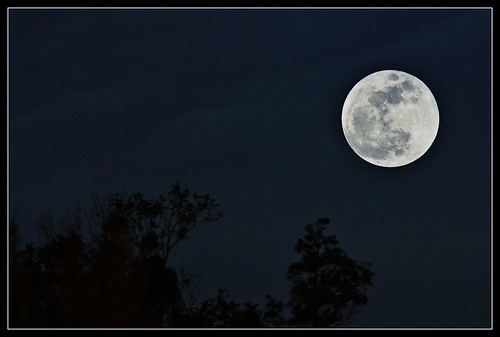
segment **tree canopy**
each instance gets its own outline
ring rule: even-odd
[[[354,261],[339,247],[337,237],[326,235],[327,218],[307,225],[304,237],[298,240],[294,250],[302,257],[289,267],[287,277],[291,284],[289,300],[285,302],[266,294],[263,307],[252,301],[237,303],[226,288],[220,289],[214,297],[201,301],[191,301],[186,291],[193,281],[189,273],[169,266],[169,258],[173,249],[199,224],[214,222],[222,217],[218,203],[210,196],[193,193],[175,183],[165,196],[147,200],[140,192],[131,195],[119,194],[94,199],[89,207],[57,216],[46,214],[39,221],[41,241],[37,244],[29,243],[19,248],[19,225],[14,217],[9,223],[9,314],[11,327],[133,328],[140,327],[318,327],[347,325],[368,301],[366,290],[371,284],[372,274],[369,264]],[[91,229],[86,234],[84,228]]]
[[[301,255],[300,260],[289,266],[287,277],[292,283],[289,305],[293,315],[290,322],[294,325],[317,327],[342,326],[350,323],[354,317],[368,301],[366,293],[367,287],[372,285],[373,272],[370,271],[370,264],[356,261],[350,258],[346,252],[339,247],[337,238],[333,235],[327,236],[325,232],[329,219],[321,219],[306,226],[306,235],[297,241],[295,251]]]

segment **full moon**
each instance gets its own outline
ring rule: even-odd
[[[357,155],[372,164],[384,167],[396,167],[406,165],[420,158],[431,146],[437,134],[439,123],[439,112],[435,98],[427,86],[420,80],[414,76],[401,71],[391,70],[385,70],[373,73],[360,80],[349,93],[344,103],[342,111],[342,128],[348,143]]]

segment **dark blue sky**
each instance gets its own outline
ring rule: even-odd
[[[352,327],[488,327],[490,323],[491,126],[491,11],[487,9],[412,9],[192,10],[42,10],[10,9],[9,14],[9,94],[10,214],[17,214],[25,240],[36,240],[35,219],[43,211],[61,212],[90,201],[92,193],[141,191],[150,198],[166,192],[176,180],[197,193],[209,193],[220,202],[223,220],[197,229],[173,252],[173,263],[199,275],[200,299],[215,295],[217,289],[226,286],[237,300],[263,301],[265,294],[287,299],[286,268],[299,257],[292,250],[305,225],[323,216],[331,219],[329,234],[336,234],[342,247],[355,259],[372,262],[376,278],[368,293],[370,301]],[[381,168],[365,162],[352,151],[343,135],[340,117],[344,100],[352,87],[364,76],[383,69],[403,70],[421,79],[432,90],[440,110],[440,124],[437,138],[427,153],[414,163],[398,168]]]

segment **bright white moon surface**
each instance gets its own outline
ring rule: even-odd
[[[427,86],[420,80],[414,76],[401,71],[391,70],[385,70],[373,73],[360,80],[349,93],[343,106],[342,115],[342,128],[348,143],[357,155],[372,164],[384,167],[396,167],[406,165],[420,158],[431,146],[437,134],[439,123],[439,112],[435,98]]]

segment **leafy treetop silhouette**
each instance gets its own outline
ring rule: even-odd
[[[348,325],[362,307],[367,304],[368,298],[365,293],[368,286],[372,285],[373,272],[369,270],[370,264],[357,262],[350,258],[346,252],[338,246],[338,239],[333,235],[325,235],[326,226],[330,221],[325,217],[313,223],[309,224],[305,227],[306,231],[304,238],[298,240],[294,250],[301,255],[301,259],[289,266],[287,277],[292,283],[289,305],[293,316],[290,321],[292,325],[319,327],[339,326]]]
[[[201,223],[216,221],[223,215],[217,211],[218,204],[208,195],[199,195],[182,188],[177,182],[171,188],[167,195],[154,199],[146,199],[140,192],[129,196],[118,194],[101,199],[94,198],[92,206],[84,210],[76,210],[58,217],[48,214],[43,215],[39,222],[42,240],[40,245],[29,244],[22,250],[15,249],[18,239],[17,223],[14,218],[10,223],[11,241],[9,287],[10,322],[12,326],[47,327],[161,327],[167,325],[173,311],[183,310],[182,285],[188,283],[178,279],[178,272],[167,265],[171,250],[181,241],[187,238],[188,233]],[[92,229],[90,237],[83,235],[83,229],[85,225]]]
[[[158,199],[147,200],[139,191],[126,199],[119,195],[114,196],[109,204],[108,213],[108,221],[103,222],[103,233],[113,236],[119,233],[114,233],[123,229],[122,224],[126,224],[135,236],[139,255],[145,257],[151,254],[158,253],[166,265],[171,251],[179,242],[186,238],[188,233],[201,223],[218,221],[223,214],[214,210],[219,206],[209,195],[199,195],[195,193],[190,193],[188,189],[182,189],[177,182],[172,187],[167,196],[160,195]]]
[[[289,266],[287,277],[292,284],[288,304],[267,295],[265,308],[261,309],[251,302],[238,303],[231,299],[227,289],[220,289],[217,296],[192,307],[176,316],[174,326],[190,327],[334,327],[348,325],[368,302],[366,290],[372,283],[373,273],[370,269],[370,263],[357,262],[349,257],[347,253],[338,246],[338,241],[334,235],[325,235],[326,227],[330,220],[326,218],[322,218],[314,223],[309,224],[305,227],[306,233],[303,238],[299,239],[294,250],[301,255],[301,259]],[[284,312],[287,306],[291,312],[291,317],[286,317]]]
[[[10,327],[61,327],[84,328],[93,327],[274,327],[301,326],[310,327],[339,326],[348,324],[368,301],[365,293],[373,275],[368,264],[354,261],[339,247],[337,238],[325,234],[328,219],[322,219],[305,227],[307,234],[296,243],[295,250],[301,255],[301,259],[289,266],[287,277],[291,283],[290,298],[286,303],[267,294],[265,304],[262,308],[250,301],[239,303],[232,299],[227,289],[220,289],[215,297],[199,302],[193,300],[186,292],[192,281],[191,275],[167,265],[172,251],[198,224],[219,220],[222,215],[217,209],[219,205],[208,195],[199,195],[182,188],[176,182],[167,195],[148,200],[140,193],[129,195],[117,194],[101,199],[95,197],[90,207],[56,217],[46,213],[39,221],[42,240],[38,245],[29,243],[19,250],[19,226],[14,217],[10,222],[9,305]],[[91,233],[84,236],[83,229],[86,225]]]

